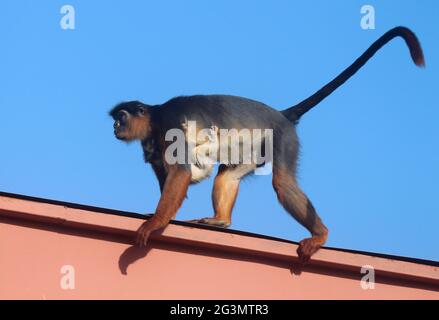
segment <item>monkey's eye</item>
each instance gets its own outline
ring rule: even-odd
[[[145,110],[143,108],[139,108],[138,111],[138,112],[140,115],[144,115],[145,114]]]
[[[117,119],[122,122],[123,122],[125,121],[127,116],[126,115],[124,112],[120,112],[118,115]]]

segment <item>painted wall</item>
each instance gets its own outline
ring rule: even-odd
[[[307,267],[301,269],[296,263],[295,244],[278,240],[262,238],[255,235],[230,233],[185,225],[170,224],[162,234],[154,234],[147,252],[131,246],[130,242],[142,220],[135,217],[128,217],[60,205],[0,196],[0,299],[321,299],[439,299],[439,269],[434,266],[346,252],[339,250],[321,249]],[[374,266],[376,274],[375,289],[364,290],[361,286],[361,266],[367,264]]]

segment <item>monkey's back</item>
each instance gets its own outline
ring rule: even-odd
[[[228,95],[195,95],[193,96],[180,96],[172,99],[160,106],[159,105],[161,118],[160,122],[169,129],[174,128],[179,128],[183,122],[190,121],[197,121],[197,126],[203,126],[207,128],[214,125],[222,129],[272,129],[277,130],[286,126],[293,127],[293,125],[278,111],[261,102],[241,97]]]

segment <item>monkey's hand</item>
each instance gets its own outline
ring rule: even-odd
[[[137,231],[136,244],[141,248],[146,247],[147,242],[151,233],[154,229],[151,223],[148,222],[150,221],[147,221],[143,223]]]
[[[145,247],[149,237],[152,232],[166,227],[172,218],[176,215],[177,211],[184,199],[191,179],[191,172],[185,168],[175,165],[169,167],[168,172],[161,197],[154,215],[141,225],[137,232],[136,244],[140,247]]]

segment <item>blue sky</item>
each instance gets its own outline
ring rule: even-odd
[[[301,101],[339,73],[384,32],[397,25],[405,25],[413,29],[421,40],[427,61],[427,69],[419,69],[412,64],[406,47],[400,39],[389,44],[352,79],[303,118],[298,128],[301,139],[300,182],[330,230],[329,246],[439,260],[439,169],[439,111],[437,100],[439,77],[439,28],[437,22],[439,2],[435,1],[250,1],[30,1],[1,1],[0,20],[1,49],[0,96],[1,123],[0,130],[0,190],[142,213],[152,213],[159,198],[159,188],[150,167],[144,164],[139,144],[123,144],[113,138],[111,119],[106,114],[113,105],[123,100],[138,99],[150,104],[161,103],[176,95],[225,93],[249,97],[266,103],[280,110]],[[290,217],[278,203],[271,186],[271,176],[257,176],[244,180],[233,215],[233,228],[299,241],[309,234]],[[210,216],[212,179],[190,188],[188,197],[178,215],[181,220]],[[60,7],[70,3],[76,10],[76,30],[60,29]],[[360,29],[360,7],[372,3],[376,12],[376,30]]]

